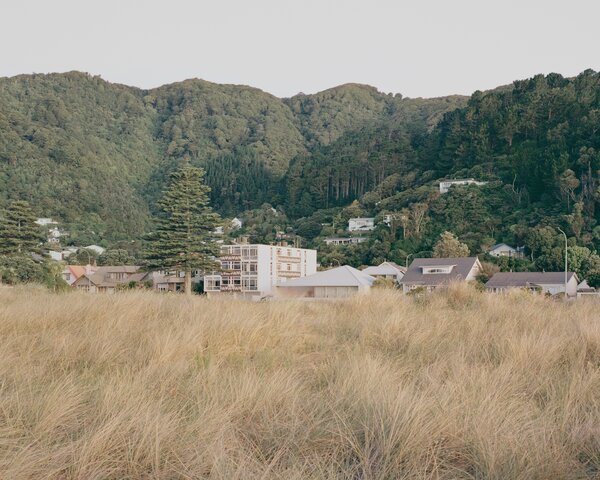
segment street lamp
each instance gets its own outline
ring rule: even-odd
[[[567,254],[568,250],[568,240],[566,234],[561,228],[557,227],[559,231],[563,234],[565,241],[565,259],[564,264],[565,266],[564,275],[565,293],[564,291],[565,301],[568,297],[567,293],[568,275],[568,258]]]

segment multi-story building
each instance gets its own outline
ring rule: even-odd
[[[236,293],[244,296],[261,298],[272,293],[276,285],[289,279],[297,278],[316,273],[317,261],[317,250],[297,248],[280,245],[244,244],[222,245],[219,261],[221,266],[220,271],[204,276],[204,290],[209,295],[227,293]]]

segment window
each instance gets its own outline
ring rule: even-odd
[[[220,291],[221,285],[221,277],[219,276],[206,276],[205,279],[205,286],[204,284],[205,291]]]
[[[243,278],[242,281],[242,290],[251,291],[257,291],[257,279],[255,278],[250,277],[248,278]]]
[[[436,266],[422,267],[422,273],[425,274],[446,274],[451,273],[453,268],[454,268],[454,265],[450,265],[446,266]]]

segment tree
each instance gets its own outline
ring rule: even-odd
[[[184,292],[190,296],[192,292],[191,278],[193,270],[209,271],[216,267],[215,257],[219,250],[218,245],[211,239],[211,235],[220,218],[209,205],[209,187],[203,183],[204,171],[198,168],[186,166],[172,173],[170,183],[158,204],[159,211],[155,231],[147,236],[146,264],[148,268],[163,270],[177,270],[185,273]]]
[[[579,187],[580,183],[575,174],[573,170],[567,169],[563,173],[559,179],[559,184],[562,195],[566,199],[567,203],[567,211],[570,211],[570,201],[575,199],[574,191]]]
[[[7,255],[22,255],[34,252],[39,251],[39,246],[43,239],[39,226],[35,222],[36,218],[27,201],[13,201],[6,210],[0,220],[0,254]]]
[[[439,239],[434,246],[433,253],[433,257],[440,258],[465,257],[469,255],[469,249],[467,245],[459,241],[453,233],[446,231],[441,234]]]
[[[126,251],[128,250],[120,249],[114,249],[112,250],[107,250],[101,255],[97,258],[98,264],[102,266],[107,265],[135,265],[137,260]]]
[[[95,250],[83,248],[79,248],[75,253],[69,255],[68,260],[70,264],[79,265],[85,265],[89,264],[91,265],[95,265],[98,257],[98,253]],[[103,265],[109,265],[107,262]]]

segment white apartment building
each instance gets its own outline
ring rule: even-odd
[[[350,218],[348,222],[348,232],[357,232],[370,231],[374,230],[375,226],[375,218],[371,217],[365,217],[361,218]]]
[[[219,259],[221,266],[220,271],[204,277],[204,291],[209,295],[228,293],[238,294],[252,298],[260,298],[272,293],[276,285],[291,279],[302,277],[316,273],[317,267],[317,250],[297,248],[280,245],[244,244],[222,245]]]

